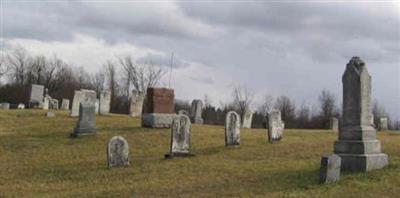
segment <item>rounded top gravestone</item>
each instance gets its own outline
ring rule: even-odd
[[[126,140],[121,136],[114,136],[109,140],[107,149],[108,161],[108,166],[109,168],[119,166],[128,166],[129,164],[129,146]]]

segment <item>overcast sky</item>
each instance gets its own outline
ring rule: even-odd
[[[381,3],[361,2],[354,3],[344,2],[301,2],[297,1],[273,2],[232,1],[228,2],[206,2],[120,1],[116,2],[106,1],[54,1],[40,2],[26,1],[20,2],[3,0],[1,6],[2,38],[1,43],[3,51],[19,45],[25,48],[34,55],[39,54],[48,55],[55,54],[66,61],[93,71],[99,70],[107,59],[113,59],[117,56],[132,55],[137,61],[150,60],[163,66],[168,66],[171,52],[175,54],[172,86],[178,99],[203,98],[207,93],[216,106],[221,101],[230,101],[232,88],[236,86],[247,86],[256,92],[254,109],[266,93],[275,96],[286,95],[296,100],[297,105],[307,105],[316,104],[321,89],[327,89],[336,94],[339,106],[342,100],[342,89],[341,78],[346,64],[352,56],[360,56],[366,63],[372,77],[373,97],[381,103],[392,116],[400,119],[400,3],[392,2]]]

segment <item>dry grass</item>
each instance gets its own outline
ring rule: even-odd
[[[333,132],[321,130],[286,130],[284,139],[281,143],[267,144],[265,130],[257,129],[242,130],[240,148],[224,148],[223,126],[205,126],[194,125],[192,129],[192,150],[196,157],[163,160],[163,156],[168,152],[170,133],[168,129],[143,129],[139,127],[139,120],[120,115],[102,116],[97,117],[98,135],[74,139],[69,138],[77,118],[69,118],[67,112],[57,112],[56,118],[46,118],[43,111],[20,110],[0,111],[0,197],[155,197],[159,196],[180,197],[219,197],[223,196],[260,197],[398,197],[400,193],[400,133],[392,132],[383,132],[378,135],[383,143],[383,151],[390,155],[390,167],[368,173],[344,174],[338,184],[318,185],[319,162],[322,154],[332,152],[333,144],[337,137]],[[106,143],[113,135],[121,135],[126,138],[130,146],[130,154],[131,166],[124,168],[107,169],[106,154]]]

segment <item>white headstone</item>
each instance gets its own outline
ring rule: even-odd
[[[278,110],[274,109],[268,113],[268,139],[270,143],[272,143],[276,141],[280,141],[283,137],[284,124],[282,120],[281,119],[281,112]]]
[[[225,145],[228,146],[240,145],[240,125],[241,121],[239,114],[233,111],[231,111],[226,114],[225,125]]]

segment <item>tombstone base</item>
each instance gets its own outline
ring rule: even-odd
[[[351,172],[367,172],[372,170],[381,169],[387,166],[389,163],[388,155],[384,153],[381,153],[377,154],[338,154],[341,158],[342,159],[341,166],[341,170]]]
[[[205,121],[201,118],[197,117],[191,117],[191,120],[192,124],[203,124],[204,122]]]
[[[193,157],[196,155],[189,153],[168,153],[170,154],[165,154],[165,159],[171,159],[175,157]]]
[[[77,137],[91,135],[95,135],[96,133],[96,129],[92,128],[75,128],[73,134],[72,132],[70,136],[73,137]]]
[[[177,114],[173,114],[157,113],[146,113],[142,115],[142,127],[151,128],[170,128],[172,124],[173,119],[177,116]]]

